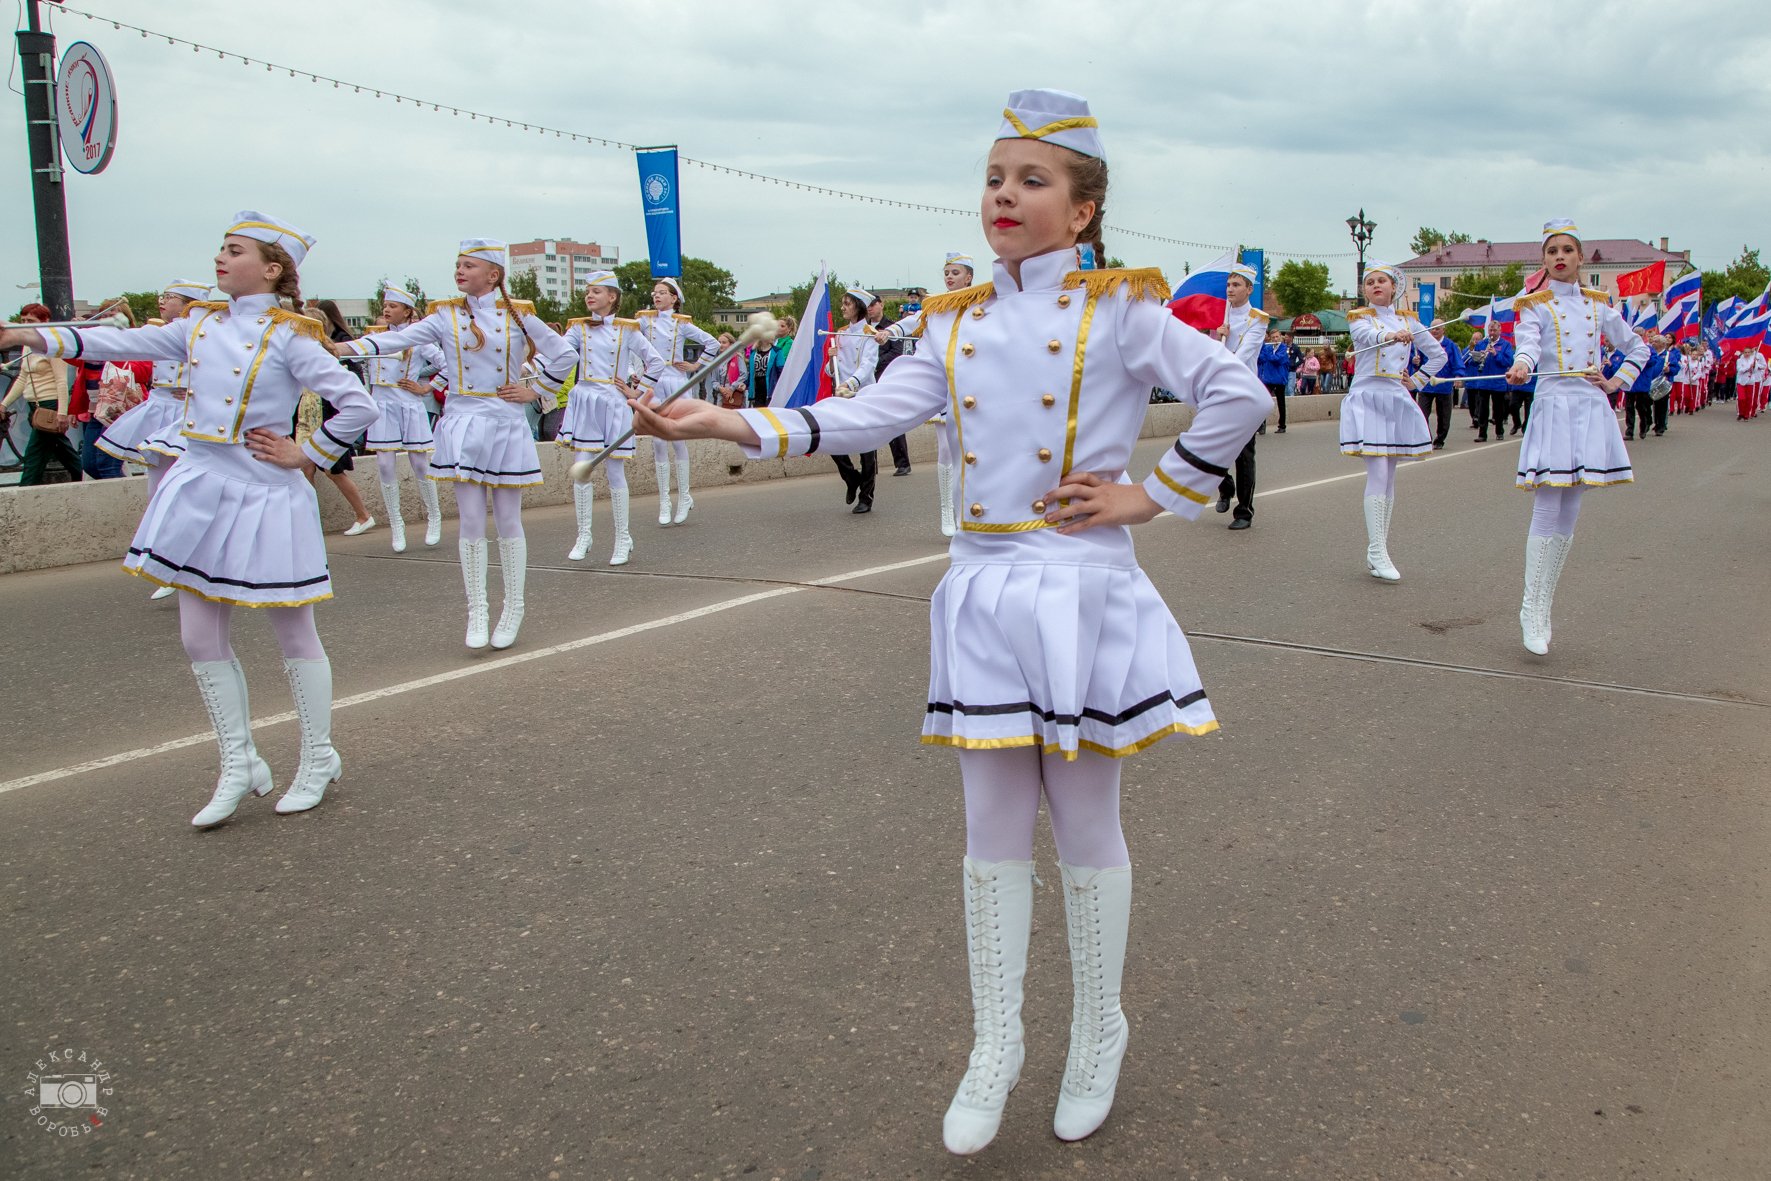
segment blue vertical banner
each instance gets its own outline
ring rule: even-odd
[[[1265,279],[1264,249],[1245,249],[1240,251],[1239,261],[1255,270],[1257,279],[1249,302],[1255,309],[1264,309]]]
[[[654,278],[678,277],[682,275],[677,148],[673,146],[636,150],[651,273]]]
[[[1436,284],[1429,282],[1420,282],[1418,286],[1418,296],[1417,313],[1422,324],[1429,326],[1433,324],[1436,311]]]

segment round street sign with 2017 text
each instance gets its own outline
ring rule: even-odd
[[[82,174],[92,174],[102,171],[110,161],[115,145],[118,121],[114,79],[102,54],[88,42],[75,42],[64,52],[56,78],[55,99],[62,151],[69,165]]]

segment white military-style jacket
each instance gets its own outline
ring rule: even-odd
[[[873,383],[878,363],[879,344],[871,334],[871,328],[864,321],[838,328],[827,338],[832,342],[830,368],[839,392],[845,395]]]
[[[1115,534],[1110,544],[1128,552],[1128,530],[1090,530],[1066,537],[1049,532],[1047,495],[1072,470],[1123,481],[1154,387],[1164,387],[1199,409],[1190,427],[1164,455],[1142,487],[1162,508],[1191,519],[1213,500],[1228,465],[1274,406],[1272,398],[1251,372],[1217,343],[1177,320],[1167,309],[1168,285],[1156,269],[1076,271],[1073,248],[1023,260],[1018,282],[998,260],[993,282],[924,299],[923,348],[897,362],[853,399],[821,401],[812,407],[739,411],[761,440],[743,451],[753,459],[813,453],[848,454],[869,451],[943,410],[959,477],[961,539],[1051,537],[1050,553],[1087,551],[1090,534]]]
[[[366,380],[371,389],[383,388],[406,394],[411,392],[400,389],[398,382],[405,380],[421,382],[429,380],[444,368],[444,354],[436,344],[424,344],[395,353],[370,355],[362,362]],[[364,335],[380,334],[395,330],[387,325],[372,325],[364,330]]]
[[[40,330],[52,356],[98,360],[149,359],[157,362],[188,363],[189,396],[185,399],[182,438],[203,443],[243,445],[246,432],[260,427],[288,436],[303,389],[313,390],[337,411],[301,448],[309,460],[322,468],[334,465],[379,416],[379,410],[363,385],[330,353],[322,324],[279,307],[274,294],[235,297],[225,303],[197,301],[182,320],[136,328],[52,328]]]
[[[426,315],[418,322],[351,341],[350,348],[358,355],[390,355],[427,344],[440,348],[443,371],[449,383],[451,397],[497,398],[500,387],[529,381],[521,370],[533,345],[540,373],[532,384],[547,394],[556,395],[572,366],[573,354],[562,338],[535,315],[532,303],[517,300],[513,309],[494,292],[479,296],[464,296],[429,303]],[[476,347],[475,324],[484,336],[484,344]]]
[[[151,382],[152,390],[161,392],[161,396],[169,396],[182,399],[188,384],[188,361],[155,361],[152,365],[152,373]],[[148,326],[163,326],[168,322],[158,318],[148,320]]]
[[[686,314],[658,312],[655,308],[636,312],[636,318],[653,349],[668,363],[685,361],[685,344],[692,340],[699,344],[705,357],[711,357],[719,351],[718,340],[694,324],[692,318]]]
[[[1264,343],[1271,317],[1264,311],[1248,303],[1241,307],[1227,306],[1225,324],[1226,331],[1225,346],[1253,372],[1258,372],[1259,352]]]
[[[649,386],[662,378],[668,362],[652,345],[639,320],[619,317],[581,317],[567,321],[564,340],[573,351],[577,364],[577,385],[621,386],[628,379],[638,376]]]
[[[1349,332],[1354,346],[1354,371],[1350,390],[1375,387],[1384,389],[1384,383],[1393,382],[1412,390],[1423,388],[1445,365],[1448,359],[1441,343],[1434,338],[1412,310],[1391,307],[1366,306],[1348,313]],[[1390,342],[1385,338],[1404,329],[1412,335],[1412,342]],[[1414,352],[1424,359],[1415,375],[1408,375],[1408,366]]]
[[[1764,383],[1771,368],[1762,352],[1756,349],[1742,352],[1736,366],[1736,378],[1737,384],[1755,385]]]
[[[1552,280],[1537,292],[1514,299],[1517,320],[1514,331],[1515,360],[1523,360],[1534,370],[1599,372],[1607,358],[1606,341],[1626,354],[1617,374],[1627,390],[1651,355],[1651,346],[1633,331],[1604,291]],[[1587,393],[1596,389],[1581,376],[1541,377],[1536,394]]]

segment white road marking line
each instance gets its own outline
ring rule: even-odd
[[[478,662],[457,669],[337,699],[332,707],[337,711],[497,671],[517,665],[615,641],[817,587],[828,587],[948,559],[946,550],[934,554],[814,580],[802,586],[780,587],[741,595],[703,607],[563,643]],[[2,782],[0,795],[145,758],[215,741],[211,731]],[[1263,498],[1365,476],[1363,470],[1256,493]],[[296,720],[293,711],[253,718],[254,731]],[[1427,463],[1479,452],[1462,450],[1454,455],[1434,456]]]

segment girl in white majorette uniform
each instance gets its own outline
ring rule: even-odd
[[[588,276],[584,299],[589,316],[568,321],[565,339],[577,359],[577,379],[571,390],[555,443],[572,451],[576,460],[587,460],[604,453],[634,425],[628,398],[647,395],[669,370],[662,356],[651,345],[638,320],[615,317],[620,297],[620,285],[613,271],[597,271]],[[610,565],[619,566],[628,562],[632,548],[625,462],[635,454],[635,440],[629,436],[602,464],[609,484],[615,536]],[[592,544],[594,483],[573,481],[572,487],[578,532],[568,560],[583,560]]]
[[[1398,462],[1423,459],[1432,451],[1432,434],[1414,395],[1447,363],[1444,349],[1421,324],[1412,310],[1398,306],[1407,282],[1400,268],[1382,262],[1367,264],[1362,291],[1368,305],[1348,313],[1349,330],[1354,346],[1354,375],[1348,393],[1341,402],[1341,453],[1365,459],[1367,477],[1363,502],[1368,543],[1366,559],[1368,573],[1384,581],[1398,581],[1402,577],[1389,556],[1387,544],[1395,499],[1395,476]],[[1415,376],[1407,374],[1411,355],[1418,352],[1424,360]]]
[[[389,355],[431,343],[441,348],[449,390],[444,413],[436,426],[430,478],[454,483],[460,526],[459,551],[468,603],[467,648],[507,648],[515,642],[525,613],[526,541],[521,518],[522,489],[542,484],[539,455],[524,406],[542,397],[555,397],[573,361],[566,342],[535,315],[532,303],[511,300],[505,288],[508,244],[491,238],[462,241],[454,270],[460,297],[431,303],[422,319],[405,326],[335,346],[340,356]],[[488,633],[489,614],[486,522],[488,502],[497,527],[505,598],[497,626]],[[540,369],[532,380],[522,372],[531,349]]]
[[[181,433],[189,381],[188,361],[154,361],[149,397],[113,421],[96,442],[96,446],[114,458],[145,466],[149,499],[184,449]],[[193,280],[177,280],[164,287],[158,299],[159,325],[183,319],[193,302],[205,299],[210,291],[209,285]],[[150,597],[158,601],[177,593],[171,586],[156,587]]]
[[[685,311],[682,290],[677,280],[668,277],[657,280],[652,291],[653,308],[637,312],[641,328],[653,348],[665,361],[668,368],[654,389],[654,397],[661,401],[675,392],[697,367],[685,359],[685,345],[692,340],[700,346],[704,357],[711,357],[719,351],[717,340],[696,325]],[[654,439],[652,445],[659,496],[659,525],[683,523],[694,504],[690,489],[689,453],[685,443]],[[670,458],[675,456],[678,498],[673,518],[670,499]]]
[[[435,446],[428,410],[434,406],[432,380],[443,367],[443,352],[436,344],[424,344],[397,353],[372,355],[365,360],[366,379],[381,414],[366,436],[365,447],[375,456],[378,479],[388,517],[393,551],[406,551],[405,525],[400,507],[397,458],[404,453],[426,512],[425,546],[435,546],[441,541],[442,519],[436,485],[430,478],[430,458]],[[383,290],[382,323],[368,328],[365,335],[400,330],[419,318],[413,294],[392,285]]]
[[[643,427],[665,437],[729,439],[753,458],[867,451],[946,409],[963,509],[947,572],[931,603],[932,662],[922,741],[957,748],[966,806],[967,850],[962,875],[974,1015],[970,1063],[944,1119],[943,1140],[953,1153],[976,1153],[993,1138],[1024,1061],[1021,1012],[1032,905],[1032,839],[1042,793],[1049,805],[1061,863],[1074,985],[1070,1049],[1053,1119],[1054,1133],[1069,1141],[1090,1135],[1109,1115],[1129,1034],[1119,997],[1131,904],[1131,870],[1119,818],[1119,760],[1174,734],[1203,734],[1218,727],[1181,630],[1137,562],[1129,526],[1168,510],[1192,519],[1214,500],[1225,469],[1274,405],[1266,390],[1235,356],[1168,313],[1169,285],[1156,270],[1077,270],[1078,239],[1098,247],[1107,176],[1099,135],[1084,99],[1060,91],[1021,91],[1011,96],[987,162],[982,207],[986,237],[997,255],[993,282],[934,296],[924,304],[922,345],[852,397],[794,409],[729,410],[683,400],[661,415],[636,403]],[[1141,485],[1125,478],[1153,386],[1168,388],[1198,409],[1191,425]]]
[[[1546,222],[1542,232],[1543,287],[1516,300],[1515,361],[1506,376],[1510,385],[1522,385],[1537,372],[1536,394],[1520,451],[1515,486],[1535,491],[1527,543],[1524,593],[1520,617],[1525,648],[1539,656],[1549,651],[1552,597],[1571,544],[1583,489],[1631,482],[1634,473],[1608,396],[1631,385],[1651,355],[1651,345],[1632,330],[1604,292],[1578,284],[1583,254],[1578,227],[1567,218]],[[1625,352],[1625,358],[1614,377],[1602,376],[1606,342]]]
[[[940,500],[940,527],[945,537],[954,537],[958,524],[953,493],[953,457],[950,450],[948,431],[937,431],[937,476]],[[947,252],[943,268],[943,281],[947,292],[971,286],[975,279],[975,263],[970,255],[960,252]],[[902,338],[920,338],[923,328],[923,313],[919,311],[912,316],[903,318],[881,330],[877,335],[883,339]],[[933,417],[930,421],[938,426],[945,425],[945,413]]]
[[[332,671],[314,624],[312,605],[332,595],[316,495],[306,475],[333,465],[376,417],[374,403],[362,385],[329,352],[321,324],[281,308],[279,298],[299,300],[297,267],[315,241],[282,218],[243,210],[226,230],[216,261],[217,283],[227,302],[193,301],[184,319],[140,328],[5,330],[0,347],[24,344],[64,359],[142,358],[189,366],[180,432],[185,452],[159,482],[136,531],[123,567],[131,573],[186,592],[179,596],[181,637],[217,735],[222,767],[213,795],[191,823],[203,828],[229,819],[245,796],[271,793],[273,776],[252,741],[246,679],[229,641],[234,606],[264,609],[281,648],[301,730],[300,762],[294,780],[275,808],[282,814],[312,809],[343,769],[331,742]],[[333,404],[336,414],[302,446],[286,436],[304,388]]]

